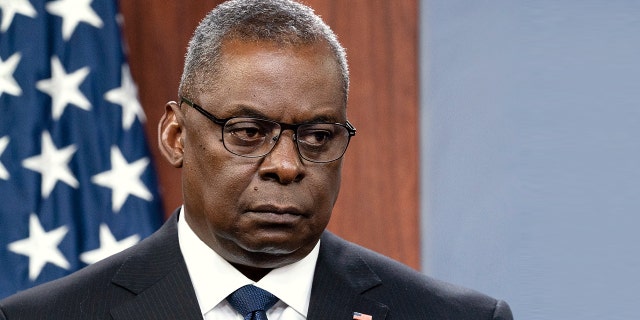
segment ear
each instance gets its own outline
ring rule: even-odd
[[[173,166],[177,168],[181,168],[183,164],[183,156],[184,152],[183,139],[183,133],[182,129],[183,117],[182,111],[178,103],[171,101],[165,105],[165,111],[159,123],[158,128],[159,149],[166,160]]]

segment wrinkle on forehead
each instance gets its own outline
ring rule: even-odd
[[[329,48],[321,43],[301,46],[281,45],[272,43],[232,41],[225,45],[219,71],[215,79],[210,79],[210,86],[199,95],[198,103],[221,118],[243,115],[260,115],[272,120],[285,121],[281,113],[298,111],[300,117],[286,121],[303,122],[326,120],[342,122],[346,121],[346,111],[343,101],[344,97],[341,88],[341,75],[337,64],[333,59]]]

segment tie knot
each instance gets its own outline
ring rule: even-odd
[[[252,285],[245,285],[234,292],[227,297],[227,301],[241,314],[247,319],[251,319],[251,313],[260,311],[264,312],[272,307],[279,299],[275,296],[267,291]]]

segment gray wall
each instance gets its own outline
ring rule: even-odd
[[[509,301],[517,319],[640,319],[640,179],[640,0],[584,1],[580,0],[528,1],[423,0],[421,4],[421,80],[422,254],[424,271],[439,278],[480,290]]]

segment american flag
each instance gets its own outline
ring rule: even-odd
[[[367,314],[363,314],[358,312],[353,312],[353,320],[372,320],[372,316]]]
[[[0,298],[35,285],[63,276],[134,244],[158,228],[163,219],[156,179],[142,125],[145,119],[124,53],[116,0],[0,0]]]

